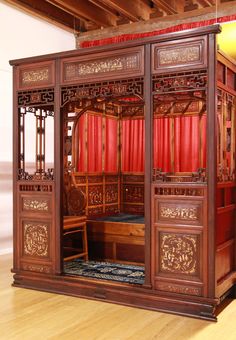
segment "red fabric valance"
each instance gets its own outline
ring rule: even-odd
[[[99,46],[118,43],[126,41],[138,39],[148,37],[164,34],[181,31],[200,27],[212,25],[218,23],[228,22],[236,20],[236,14],[232,14],[232,15],[225,16],[202,21],[186,23],[177,25],[163,29],[157,30],[150,32],[137,33],[129,34],[124,34],[112,37],[96,40],[84,41],[80,43],[80,47],[83,48]]]

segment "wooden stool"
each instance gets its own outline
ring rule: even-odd
[[[78,258],[84,258],[87,262],[88,258],[88,254],[87,235],[86,220],[86,216],[64,216],[63,223],[63,236],[81,233],[82,237],[82,249],[80,249],[72,247],[70,248],[72,251],[76,251],[79,253],[74,255],[64,257],[64,261],[67,261]]]

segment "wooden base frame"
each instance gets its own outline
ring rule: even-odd
[[[231,152],[235,146],[235,98],[235,66],[222,56],[218,83],[227,102],[227,110],[222,110],[223,132],[220,139],[217,124],[217,107],[216,103],[217,85],[216,73],[217,65],[216,34],[220,32],[220,26],[207,27],[128,42],[117,45],[71,51],[55,54],[11,61],[14,68],[14,177],[14,264],[12,270],[14,274],[14,286],[41,290],[77,296],[211,320],[216,320],[215,308],[234,286],[236,269],[235,230],[235,160]],[[102,100],[104,93],[109,97],[118,98],[137,95],[145,104],[145,154],[144,199],[145,228],[144,245],[145,283],[141,286],[65,275],[63,268],[62,242],[63,234],[63,189],[64,165],[63,117],[62,113],[66,105],[71,106],[75,101],[81,104]],[[153,172],[153,116],[156,111],[156,99],[167,93],[184,93],[200,97],[207,119],[207,168],[191,175],[164,174],[160,169]],[[36,162],[34,172],[27,170],[26,137],[26,121],[28,115],[34,117],[36,124]],[[54,117],[54,169],[46,167],[47,117]],[[222,223],[223,213],[227,217],[226,229]],[[220,158],[223,169],[217,169]]]
[[[183,296],[179,296],[175,294],[156,294],[153,290],[143,287],[132,286],[124,284],[108,283],[101,283],[101,281],[85,280],[69,276],[52,276],[45,279],[44,275],[37,274],[33,276],[26,273],[24,275],[15,273],[13,286],[18,287],[34,289],[44,291],[69,295],[120,304],[124,305],[170,313],[180,315],[189,316],[201,319],[216,321],[216,317],[215,312],[218,300],[206,298],[192,297],[187,299]]]

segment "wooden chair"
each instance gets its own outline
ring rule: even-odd
[[[84,258],[87,262],[88,258],[87,230],[86,223],[85,207],[86,205],[86,197],[81,189],[70,186],[65,193],[65,202],[64,207],[66,214],[64,214],[63,223],[63,237],[71,237],[74,243],[81,241],[81,247],[73,246],[63,246],[64,253],[69,250],[73,255],[64,256],[64,261],[72,260],[78,258]],[[73,237],[77,235],[81,235],[80,240]]]

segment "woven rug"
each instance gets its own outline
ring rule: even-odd
[[[69,261],[64,263],[64,273],[69,274],[100,279],[116,281],[127,283],[136,284],[144,284],[145,275],[143,266],[129,265],[113,263],[105,262],[87,261],[83,261],[79,259],[77,260]]]

